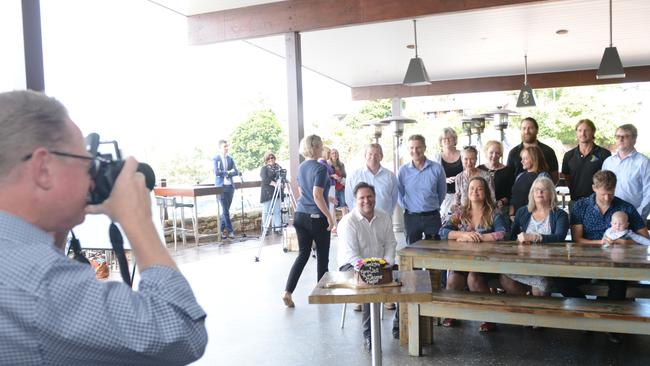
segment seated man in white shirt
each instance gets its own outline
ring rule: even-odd
[[[339,243],[338,260],[341,271],[353,270],[355,265],[359,259],[373,257],[385,259],[390,264],[394,263],[395,258],[396,242],[392,227],[392,219],[387,213],[375,208],[375,190],[373,186],[362,181],[354,187],[355,208],[342,218],[338,226]],[[369,352],[371,348],[370,333],[370,313],[369,304],[363,304],[363,335],[365,340],[364,347]]]

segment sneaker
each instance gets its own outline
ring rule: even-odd
[[[386,310],[395,310],[396,308],[395,303],[385,303],[384,306]]]
[[[354,311],[361,312],[362,310],[362,304],[355,304],[353,308]]]
[[[235,236],[233,232],[229,232],[227,237],[230,239],[234,239],[235,237]]]

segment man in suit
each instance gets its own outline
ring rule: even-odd
[[[220,230],[223,234],[223,237],[233,239],[234,237],[234,232],[230,218],[229,212],[234,193],[234,186],[233,177],[240,175],[236,167],[234,159],[228,153],[229,146],[227,140],[219,140],[218,144],[220,153],[214,157],[215,185],[218,187],[223,187],[223,192],[220,196],[220,202],[222,209],[220,224]]]

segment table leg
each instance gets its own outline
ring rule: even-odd
[[[196,247],[198,248],[199,244],[199,236],[198,223],[199,221],[198,216],[198,212],[197,197],[193,195],[193,201],[194,205],[193,207],[195,222],[193,223],[194,229],[194,234]]]
[[[371,328],[372,360],[372,366],[382,366],[381,345],[381,335],[380,310],[381,303],[371,303],[370,306]]]
[[[419,310],[419,304],[415,303],[407,303],[408,313],[408,347],[409,355],[414,356],[421,356],[420,338],[419,340],[420,333]]]
[[[218,233],[218,241],[223,241],[222,233],[220,227],[220,213],[221,209],[220,204],[220,195],[218,194],[216,195],[217,209],[217,214],[216,225]]]

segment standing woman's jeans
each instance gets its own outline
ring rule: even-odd
[[[328,270],[330,243],[330,231],[327,230],[328,226],[327,218],[322,213],[318,214],[310,214],[302,212],[296,212],[294,219],[294,226],[297,236],[299,248],[299,253],[290,271],[285,290],[292,294],[311,253],[312,241],[316,243],[317,261],[317,281],[319,281]]]
[[[270,212],[271,206],[273,199],[263,202],[262,203],[263,208],[262,217],[262,225],[267,225],[268,215],[271,213],[272,215],[272,223],[269,228],[277,231],[282,228],[281,213],[281,207],[282,201],[281,203],[280,197],[276,197],[273,208],[273,212]]]
[[[230,218],[230,214],[229,210],[233,199],[234,191],[234,187],[231,185],[224,185],[223,188],[224,188],[223,192],[220,196],[220,203],[222,208],[222,212],[220,226],[220,231],[223,232],[226,228],[230,234],[234,232]]]

